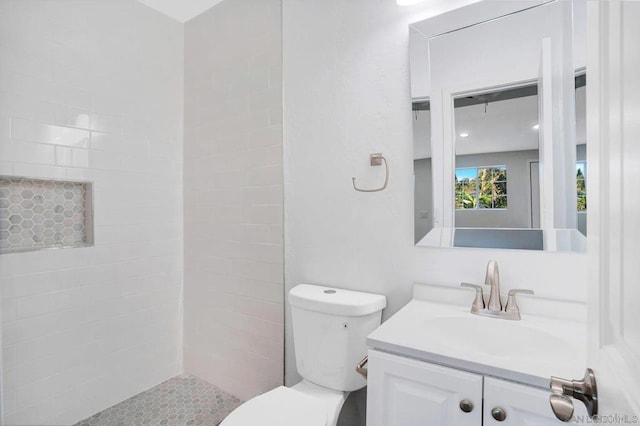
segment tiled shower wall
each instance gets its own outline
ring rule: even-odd
[[[223,2],[185,25],[185,148],[184,155],[185,205],[185,312],[184,359],[186,372],[196,375],[243,399],[249,398],[283,383],[283,246],[282,133],[281,0],[234,0]]]
[[[180,302],[182,264],[182,144],[183,26],[132,0],[0,0],[0,175],[93,181],[95,214],[95,247],[0,255],[0,281],[2,324],[4,424],[71,424],[181,372],[181,335]]]

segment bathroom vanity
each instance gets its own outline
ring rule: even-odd
[[[440,425],[540,425],[563,424],[554,414],[549,401],[552,393],[549,387],[551,377],[582,377],[588,364],[583,349],[586,343],[585,305],[579,303],[549,300],[524,296],[519,301],[522,311],[522,320],[515,321],[471,315],[470,308],[474,296],[468,291],[455,288],[421,284],[415,284],[413,300],[368,336],[369,353],[367,426]],[[586,407],[577,401],[573,417],[587,419]]]

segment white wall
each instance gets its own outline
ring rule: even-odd
[[[433,200],[432,181],[431,158],[424,158],[422,159],[414,160],[414,219],[415,223],[414,240],[416,242],[420,241],[433,227]]]
[[[414,158],[416,159],[431,158],[431,119],[430,110],[420,110],[418,111],[413,111],[413,128],[414,150]]]
[[[541,296],[585,300],[585,254],[530,252],[511,250],[414,248],[413,199],[413,143],[409,67],[408,24],[461,4],[452,2],[426,2],[419,6],[403,8],[388,0],[334,0],[322,2],[283,0],[283,42],[285,161],[285,291],[300,282],[317,283],[352,289],[386,294],[389,302],[383,317],[388,317],[410,300],[413,281],[421,281],[456,286],[462,281],[481,282],[488,260],[494,258],[500,263],[504,292],[511,288],[532,288]],[[380,169],[368,167],[368,155],[373,152],[382,152],[389,162],[391,175],[388,190],[378,193],[356,193],[351,186],[351,177],[356,176],[361,184],[375,185],[382,179]],[[290,310],[286,308],[286,375],[288,385],[297,381],[291,334]]]
[[[185,304],[184,358],[186,370],[243,399],[271,389],[283,383],[283,213],[281,4],[279,0],[227,0],[187,23],[185,29]]]
[[[180,334],[181,330],[180,298],[182,275],[182,73],[183,34],[181,25],[132,0],[88,1],[3,0],[0,4],[0,174],[46,178],[90,180],[94,182],[95,220],[95,247],[1,255],[0,260],[0,288],[2,300],[3,416],[5,424],[71,424],[157,384],[181,372]],[[54,139],[55,133],[73,134],[79,137]]]

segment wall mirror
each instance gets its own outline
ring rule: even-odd
[[[585,99],[586,83],[585,57],[586,9],[584,1],[559,1],[481,2],[411,25],[410,37],[414,135],[415,241],[417,246],[502,248],[559,251],[581,251],[586,249],[587,176]]]

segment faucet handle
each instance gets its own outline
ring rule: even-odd
[[[467,283],[461,283],[460,286],[466,288],[470,288],[476,290],[476,294],[472,305],[471,312],[476,313],[480,311],[485,308],[485,305],[483,291],[483,287],[480,285],[471,284]]]
[[[513,289],[508,291],[508,299],[507,304],[505,308],[505,312],[512,314],[520,320],[520,316],[519,307],[517,303],[516,296],[518,294],[526,294],[533,295],[535,294],[533,290],[523,289]]]
[[[516,294],[526,294],[533,295],[535,294],[533,290],[527,289],[513,289],[508,291],[508,296],[512,296]]]

